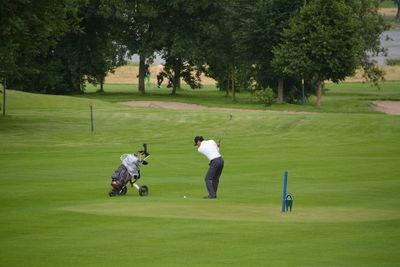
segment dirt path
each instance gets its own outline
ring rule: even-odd
[[[386,114],[395,115],[400,115],[400,101],[373,101],[372,103],[375,105],[374,110],[375,110],[386,113]]]
[[[228,108],[208,107],[200,105],[176,102],[156,101],[131,101],[127,102],[120,102],[116,104],[119,104],[131,106],[146,107],[161,108],[172,109],[195,110],[216,110],[235,111],[239,111],[260,112],[283,113],[296,114],[309,114],[313,112],[307,112],[285,111],[263,110],[248,109]]]

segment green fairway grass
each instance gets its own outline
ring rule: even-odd
[[[238,95],[239,103],[232,103],[212,87],[199,90],[182,90],[172,98],[165,89],[153,89],[141,97],[133,85],[105,85],[106,94],[94,93],[95,88],[88,88],[88,94],[79,97],[42,95],[8,90],[7,116],[0,118],[0,224],[0,266],[323,266],[398,266],[400,245],[400,115],[388,115],[371,110],[370,100],[381,99],[400,100],[399,82],[386,82],[380,91],[361,83],[327,84],[321,110],[314,108],[311,101],[305,105],[273,105],[271,109],[316,112],[305,114],[251,112],[238,110],[226,111],[176,110],[123,106],[114,102],[138,100],[169,100],[212,106],[265,109],[245,93]],[[151,191],[148,197],[140,197],[135,188],[128,188],[127,196],[110,198],[107,193],[110,188],[111,175],[120,163],[120,154],[134,152],[147,142],[150,154],[149,165],[142,167],[138,185],[147,185]],[[195,134],[222,141],[221,150],[225,163],[217,199],[205,200],[204,176],[208,167],[207,159],[192,146]],[[289,172],[288,192],[294,196],[293,212],[281,213],[283,177],[285,171]],[[91,134],[89,104],[93,104],[95,132]]]

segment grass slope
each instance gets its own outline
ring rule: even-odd
[[[380,7],[381,8],[395,8],[397,7],[392,0],[383,0],[382,2],[381,0]]]
[[[0,118],[0,184],[2,191],[0,198],[0,266],[236,266],[345,265],[352,266],[397,265],[400,260],[399,246],[400,201],[397,196],[400,189],[399,147],[400,117],[371,112],[356,105],[346,113],[289,114],[234,111],[190,111],[138,108],[117,105],[108,96],[92,95],[95,99],[30,94],[9,90],[8,95],[8,116]],[[118,165],[120,154],[136,150],[143,142],[147,142],[152,155],[149,166],[143,166],[140,183],[150,187],[150,196],[142,198],[131,188],[125,197],[108,198],[110,176]],[[223,136],[222,151],[226,163],[217,200],[202,200],[202,196],[206,194],[203,179],[208,161],[195,150],[192,139],[197,134],[216,139]],[[349,85],[351,93],[341,87],[330,86],[325,99],[326,106],[339,101],[346,95],[354,103],[364,103],[367,98],[383,97],[398,98],[398,89],[385,89],[380,92],[367,92]],[[294,196],[293,213],[280,213],[283,173],[289,171],[289,190]],[[95,134],[90,132],[88,103],[94,103]],[[181,92],[179,97],[203,104],[203,97],[194,98]],[[205,98],[214,94],[204,90]]]
[[[164,86],[160,89],[152,87],[147,89],[147,94],[143,95],[139,94],[137,88],[137,84],[105,84],[105,93],[96,93],[96,87],[88,85],[86,91],[88,93],[78,96],[93,99],[102,100],[114,103],[116,102],[148,100],[167,101],[173,101],[197,104],[212,107],[221,107],[251,109],[285,110],[315,112],[346,113],[377,113],[371,109],[371,100],[400,100],[400,81],[387,81],[380,84],[381,90],[363,82],[343,83],[339,84],[327,83],[325,87],[326,91],[322,99],[322,108],[315,108],[316,97],[312,96],[305,105],[281,104],[276,104],[270,107],[266,107],[248,92],[237,94],[238,103],[233,103],[230,97],[226,97],[225,92],[220,92],[216,90],[215,86],[208,85],[199,90],[192,90],[185,86],[181,89],[175,97],[168,94],[172,91]]]

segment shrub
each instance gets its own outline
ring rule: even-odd
[[[272,89],[268,87],[269,88],[266,88],[254,91],[254,96],[259,100],[266,106],[270,106],[271,104],[275,102],[276,98],[275,94]]]
[[[387,65],[391,66],[400,65],[400,59],[388,59],[387,61]]]

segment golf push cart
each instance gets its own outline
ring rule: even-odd
[[[140,177],[140,168],[142,164],[147,166],[148,162],[146,160],[151,156],[147,151],[147,145],[143,143],[143,149],[134,154],[123,154],[120,158],[122,163],[112,175],[111,177],[112,179],[111,186],[113,187],[109,192],[109,196],[112,197],[118,195],[125,195],[127,192],[127,188],[126,186],[128,182],[131,184],[131,187],[135,187],[138,191],[140,196],[147,196],[149,192],[148,187],[144,185],[142,186],[137,185],[136,182]]]

